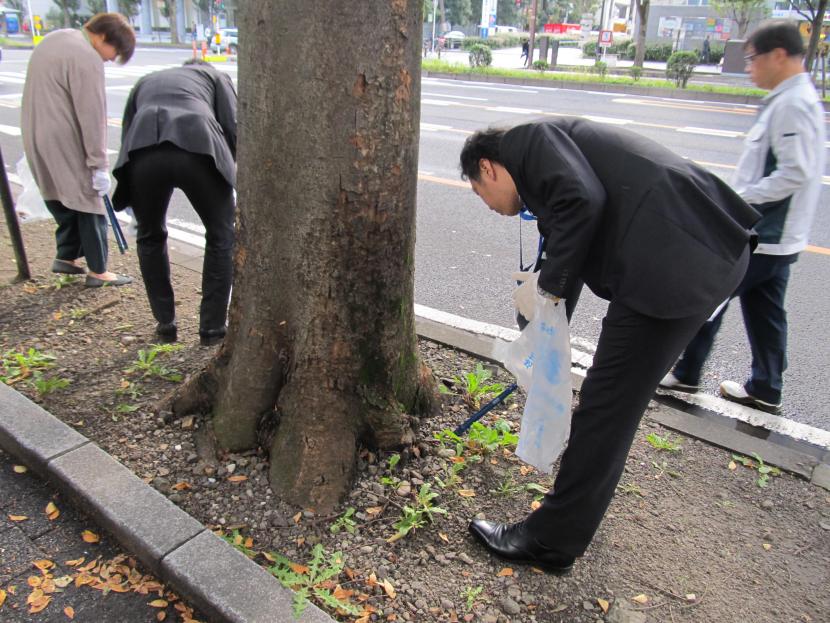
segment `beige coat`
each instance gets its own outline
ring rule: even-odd
[[[65,207],[80,212],[105,214],[103,202],[92,186],[92,175],[95,169],[108,169],[105,80],[103,60],[81,31],[67,29],[52,32],[36,47],[29,61],[22,102],[22,134],[25,153],[34,177],[44,199],[60,201]]]

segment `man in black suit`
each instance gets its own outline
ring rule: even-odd
[[[660,380],[699,327],[732,292],[746,271],[757,213],[717,177],[649,140],[622,129],[580,119],[563,118],[501,130],[480,131],[467,140],[461,154],[462,175],[491,209],[507,217],[518,214],[523,205],[537,217],[538,228],[545,241],[545,259],[537,276],[518,289],[537,288],[539,294],[557,300],[577,297],[583,281],[596,295],[610,301],[591,368],[587,371],[554,487],[545,497],[541,507],[516,524],[504,524],[474,519],[470,532],[494,554],[512,561],[533,564],[555,573],[566,572],[590,544],[612,497],[642,415]],[[533,310],[518,308],[526,318]]]
[[[123,116],[121,150],[113,174],[119,183],[113,197],[114,207],[119,210],[131,206],[137,221],[137,243],[140,266],[151,308],[157,322],[156,333],[161,341],[171,342],[177,340],[174,295],[171,283],[167,244],[166,212],[173,190],[177,187],[184,192],[205,226],[206,240],[203,269],[199,335],[202,345],[210,345],[223,340],[232,280],[235,206],[233,191],[236,179],[236,118],[237,96],[229,76],[200,60],[192,60],[183,66],[158,71],[142,77],[131,90]]]

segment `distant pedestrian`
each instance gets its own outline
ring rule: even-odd
[[[223,340],[232,279],[232,252],[234,240],[234,188],[236,180],[236,119],[237,97],[231,78],[200,59],[191,59],[182,66],[147,74],[136,83],[129,96],[123,116],[121,151],[113,173],[119,183],[113,198],[116,210],[132,206],[137,222],[137,243],[139,263],[152,312],[157,322],[156,333],[162,341],[171,342],[177,339],[174,295],[171,283],[167,244],[166,214],[172,193],[177,188],[184,192],[207,230],[202,279],[202,298],[200,310],[199,333],[202,345],[210,345]]]
[[[125,18],[118,13],[100,13],[91,18],[81,30],[63,29],[52,32],[34,49],[29,62],[22,98],[22,133],[24,149],[31,171],[47,207],[57,223],[56,236],[57,253],[52,265],[53,273],[82,274],[87,272],[77,261],[83,256],[88,270],[85,283],[86,287],[119,286],[130,283],[132,278],[108,272],[107,219],[102,197],[111,188],[107,151],[107,124],[104,62],[117,60],[122,64],[131,59],[135,46],[135,33]]]
[[[527,62],[529,54],[529,42],[525,40],[522,44],[522,48],[521,57],[525,63]]]
[[[704,39],[702,46],[702,60],[701,58],[703,64],[710,64],[711,52],[710,39],[708,35]]]
[[[803,66],[804,44],[797,27],[785,22],[774,22],[753,32],[744,45],[745,59],[749,76],[758,87],[771,90],[765,97],[757,120],[748,133],[744,149],[732,178],[732,185],[738,194],[763,215],[756,227],[760,243],[751,257],[747,273],[732,296],[739,298],[752,355],[751,374],[744,384],[726,380],[720,384],[720,393],[726,399],[774,413],[779,411],[782,399],[783,373],[786,368],[787,317],[784,302],[792,264],[807,246],[809,231],[821,198],[826,139],[824,113],[813,84]],[[661,387],[693,393],[698,391],[701,370],[710,352],[725,311],[725,305],[715,318],[704,324],[688,346],[673,371],[661,381]]]

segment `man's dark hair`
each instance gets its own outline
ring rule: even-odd
[[[505,133],[505,129],[490,129],[479,131],[467,138],[460,154],[461,177],[465,180],[478,181],[480,177],[479,161],[484,158],[501,164],[499,149],[501,140]]]
[[[98,13],[84,24],[84,28],[91,33],[104,36],[104,42],[113,46],[117,54],[119,64],[125,64],[132,56],[135,49],[136,39],[134,30],[125,17],[118,13]]]
[[[804,56],[805,50],[803,39],[797,27],[787,21],[775,21],[763,25],[749,36],[744,45],[744,50],[750,46],[754,49],[755,53],[764,54],[779,48],[784,49],[788,56]]]

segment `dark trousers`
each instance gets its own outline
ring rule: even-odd
[[[612,498],[641,418],[661,379],[681,351],[705,320],[707,315],[668,320],[649,317],[612,301],[604,318],[596,352],[581,389],[579,407],[573,412],[570,436],[553,488],[544,498],[541,506],[525,520],[525,525],[539,542],[565,555],[581,556],[592,540]]]
[[[784,305],[786,290],[790,274],[790,265],[797,260],[797,254],[782,256],[765,255],[756,253],[751,256],[746,275],[733,295],[740,298],[744,322],[752,354],[751,378],[745,384],[745,389],[750,395],[773,404],[780,404],[783,385],[783,373],[786,368],[787,317]],[[681,382],[691,385],[699,385],[702,368],[711,350],[726,310],[726,305],[712,321],[704,324],[686,348],[680,360],[675,367],[674,374]]]
[[[221,329],[225,326],[233,273],[234,209],[233,189],[216,168],[211,157],[188,152],[168,143],[160,145],[139,150],[131,154],[128,175],[133,210],[137,221],[137,248],[141,271],[153,315],[158,322],[169,323],[175,319],[175,305],[168,258],[166,217],[169,201],[175,188],[182,189],[206,228],[206,240],[202,278],[202,299],[200,309],[200,331]]]
[[[56,236],[57,259],[69,261],[84,257],[90,271],[99,274],[106,272],[107,268],[108,252],[107,234],[108,230],[107,220],[104,215],[80,212],[66,208],[61,202],[54,200],[45,201],[47,208],[57,223]]]

